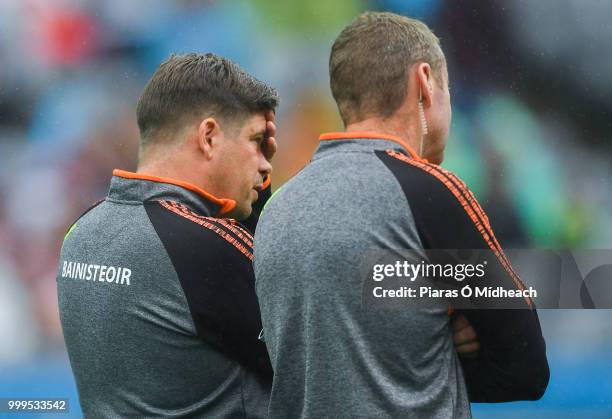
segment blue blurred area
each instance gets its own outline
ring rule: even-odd
[[[0,374],[3,378],[0,382],[0,393],[3,397],[28,398],[67,398],[69,402],[69,413],[60,413],[20,414],[16,416],[48,418],[78,418],[83,416],[80,406],[76,387],[66,355],[62,354],[46,354],[34,358],[23,364],[7,366],[0,369]],[[5,414],[6,417],[15,417],[16,413]]]
[[[612,370],[612,359],[607,351],[600,351],[589,349],[585,351],[568,352],[567,348],[563,349],[563,342],[546,333],[548,347],[548,356],[551,372],[551,379],[545,396],[538,402],[521,402],[497,404],[472,404],[474,418],[518,418],[528,416],[533,419],[608,418],[612,417],[612,381],[610,377]],[[34,358],[25,363],[0,369],[0,393],[5,397],[55,397],[70,398],[70,415],[57,415],[57,418],[80,417],[81,413],[75,384],[66,355],[56,353]],[[599,321],[609,319],[610,311],[590,311],[582,316],[582,321]],[[542,320],[542,325],[545,332],[550,321],[555,321],[547,314]],[[40,418],[48,418],[54,415],[40,414]],[[547,310],[548,314],[554,311]]]
[[[454,116],[444,166],[458,173],[470,186],[488,214],[500,242],[507,248],[612,248],[612,128],[608,97],[612,92],[612,56],[605,53],[612,31],[607,19],[612,13],[612,3],[574,0],[544,0],[537,2],[515,2],[464,0],[411,1],[383,0],[355,0],[288,2],[277,0],[229,1],[90,0],[4,0],[0,5],[0,228],[0,396],[70,397],[73,417],[80,416],[75,388],[64,352],[55,291],[57,260],[64,231],[90,204],[105,195],[113,168],[134,169],[138,140],[134,109],[140,91],[158,64],[172,52],[211,51],[229,57],[278,89],[282,100],[277,120],[279,148],[275,161],[275,189],[308,163],[321,132],[342,129],[328,86],[327,63],[331,43],[341,28],[363,10],[390,10],[424,19],[440,38],[448,63]],[[556,311],[541,313],[551,364],[551,382],[545,397],[538,402],[474,406],[475,418],[583,418],[612,417],[612,332],[607,311]]]
[[[474,418],[516,418],[529,417],[533,419],[578,418],[612,418],[612,382],[609,378],[612,367],[612,361],[608,353],[600,352],[586,359],[575,360],[554,351],[554,347],[548,353],[551,376],[549,386],[543,398],[536,402],[518,402],[499,404],[472,404]]]

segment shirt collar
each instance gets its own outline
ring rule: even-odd
[[[230,199],[218,198],[206,191],[190,183],[179,180],[115,169],[112,177],[108,198],[123,201],[135,201],[140,202],[165,199],[182,202],[207,215],[223,215],[235,208],[236,202]]]
[[[426,159],[422,159],[407,143],[405,140],[397,136],[392,135],[366,131],[358,131],[354,132],[331,132],[322,134],[319,138],[322,143],[320,147],[324,147],[323,142],[334,140],[382,140],[384,141],[374,141],[384,147],[384,143],[393,142],[395,146],[399,145],[403,149],[414,159],[420,161],[426,161]],[[389,148],[388,144],[385,148]]]

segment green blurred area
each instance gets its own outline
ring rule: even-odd
[[[364,1],[354,0],[320,0],[298,1],[266,0],[252,0],[252,8],[258,12],[269,26],[267,30],[277,32],[296,37],[305,37],[310,38],[327,36],[345,25],[361,12],[365,6]]]

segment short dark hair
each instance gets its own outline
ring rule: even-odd
[[[137,118],[141,139],[141,148],[146,146],[160,131],[179,128],[185,124],[202,117],[205,111],[212,116],[238,121],[253,113],[273,110],[277,107],[279,99],[275,89],[252,76],[230,60],[211,53],[203,54],[190,53],[182,55],[173,54],[159,66],[145,87],[139,99],[137,107]]]
[[[425,24],[417,20],[387,12],[365,12],[359,16],[341,32],[333,44],[329,60],[330,84],[333,96],[337,103],[340,114],[345,124],[361,119],[369,115],[389,117],[399,108],[405,99],[407,81],[410,68],[418,62],[426,62],[431,65],[436,81],[441,82],[441,72],[445,59],[439,44],[439,40]]]

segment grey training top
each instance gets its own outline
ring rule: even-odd
[[[115,170],[108,197],[81,217],[70,230],[62,248],[57,279],[60,313],[65,342],[76,381],[82,408],[86,417],[153,417],[262,418],[266,415],[271,379],[271,370],[265,347],[258,339],[261,326],[254,288],[252,265],[252,235],[234,221],[215,218],[228,203],[192,186],[168,179],[161,179]]]
[[[446,306],[424,310],[376,310],[362,305],[362,274],[359,266],[371,249],[423,249],[407,200],[397,180],[374,151],[403,150],[396,142],[379,139],[343,139],[321,142],[311,163],[279,190],[267,204],[259,222],[255,240],[255,257],[256,289],[261,309],[265,340],[275,373],[269,410],[269,418],[471,418],[470,407],[461,367],[454,348]]]
[[[256,290],[261,309],[264,336],[274,371],[269,414],[271,418],[471,418],[470,402],[496,402],[540,399],[550,379],[545,347],[535,307],[530,298],[514,298],[510,309],[493,309],[486,299],[470,299],[471,309],[456,310],[467,317],[477,333],[481,348],[475,359],[458,359],[453,343],[446,299],[430,300],[426,308],[416,308],[409,299],[384,306],[369,304],[364,281],[376,252],[385,251],[398,261],[397,251],[412,250],[412,259],[439,262],[429,249],[486,250],[487,275],[470,283],[513,290],[525,288],[494,235],[489,219],[465,184],[451,172],[421,159],[399,138],[377,134],[324,134],[311,163],[277,192],[264,210],[256,232],[255,249]]]

